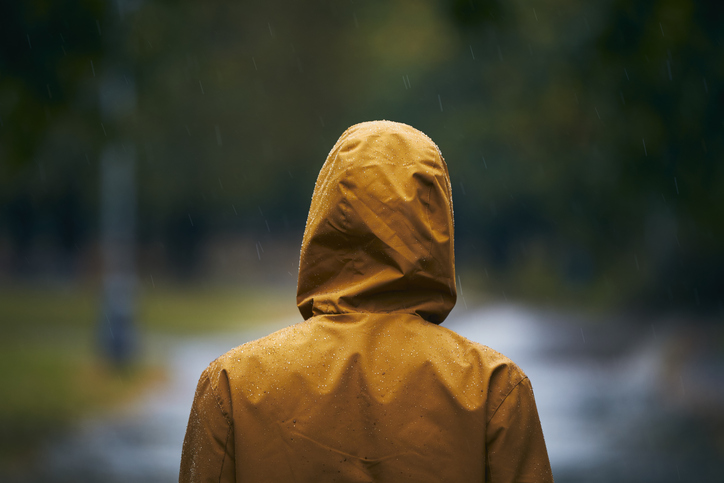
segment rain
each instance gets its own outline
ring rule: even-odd
[[[449,170],[454,208],[455,272],[442,291],[458,300],[443,326],[510,358],[530,377],[556,482],[721,482],[724,389],[724,168],[722,30],[724,12],[718,3],[679,0],[663,3],[556,0],[547,4],[518,0],[331,1],[327,3],[128,0],[70,0],[63,2],[17,2],[0,7],[0,415],[0,481],[24,483],[78,481],[177,482],[184,435],[198,378],[207,365],[230,349],[303,321],[296,304],[300,249],[318,172],[341,133],[361,121],[392,120],[418,128],[436,142]],[[401,353],[414,354],[420,348],[401,346]]]

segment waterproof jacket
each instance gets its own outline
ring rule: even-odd
[[[181,482],[551,482],[552,477],[531,386],[524,373],[505,356],[439,326],[456,302],[451,189],[447,167],[436,145],[424,134],[407,125],[385,121],[357,124],[346,131],[331,151],[317,179],[301,250],[297,302],[305,321],[236,348],[212,362],[200,377],[184,443],[180,477]]]

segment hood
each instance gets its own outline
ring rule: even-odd
[[[453,236],[453,211],[448,169],[439,149],[428,136],[408,125],[386,121],[375,121],[354,125],[344,132],[329,154],[316,182],[301,249],[297,296],[299,310],[305,319],[323,314],[414,312],[429,322],[440,323],[446,318],[456,302]]]

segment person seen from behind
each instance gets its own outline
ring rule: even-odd
[[[471,341],[440,325],[456,303],[451,186],[447,166],[437,146],[423,133],[401,122],[377,121],[353,125],[337,141],[322,168],[315,187],[301,249],[296,302],[305,321],[235,348],[212,362],[200,377],[191,412],[182,453],[180,482],[553,482],[551,471],[530,381],[512,361],[492,349]]]

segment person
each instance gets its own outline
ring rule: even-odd
[[[212,362],[202,374],[195,394],[182,453],[180,482],[445,482],[552,482],[551,470],[530,382],[521,370],[503,355],[440,326],[456,302],[451,188],[447,166],[437,146],[423,133],[407,125],[383,120],[354,125],[344,132],[331,151],[316,182],[301,249],[296,303],[305,321],[240,346]]]

